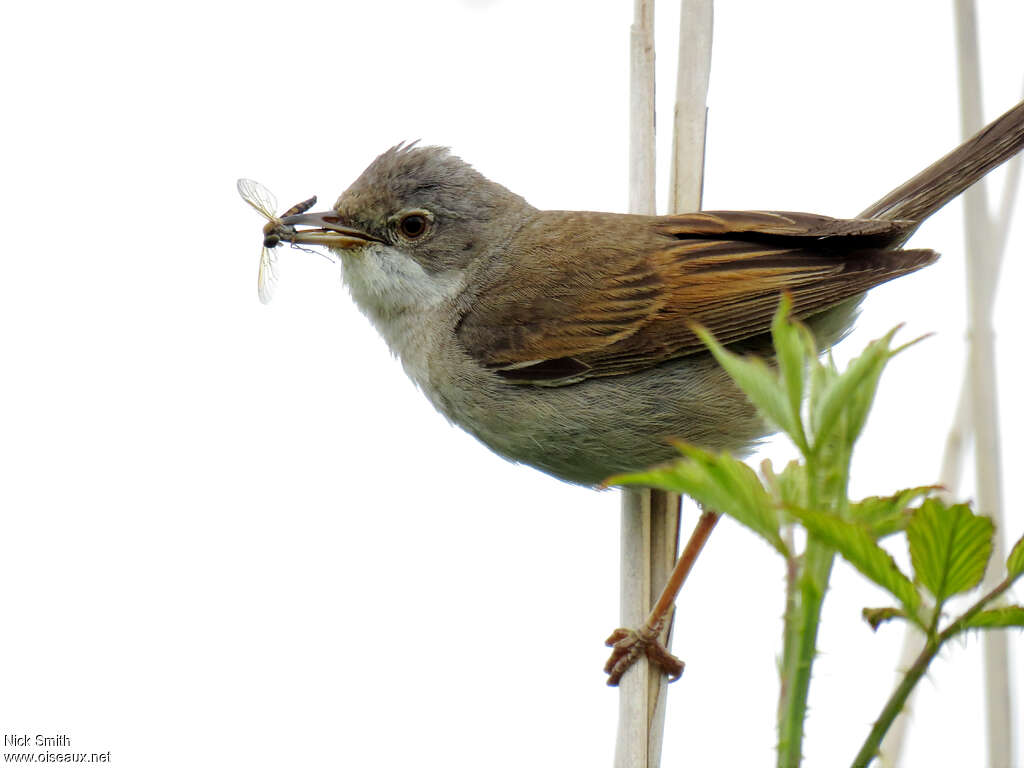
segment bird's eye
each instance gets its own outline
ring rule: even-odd
[[[404,216],[399,223],[399,228],[402,235],[409,239],[416,239],[425,233],[427,228],[428,222],[426,216],[416,213]]]

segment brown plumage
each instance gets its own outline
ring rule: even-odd
[[[627,374],[705,349],[693,331],[694,323],[704,326],[726,344],[767,333],[781,291],[791,293],[795,315],[816,315],[881,283],[923,267],[938,258],[931,250],[889,250],[916,225],[906,221],[840,220],[810,214],[770,212],[707,212],[665,217],[616,216],[604,213],[545,211],[532,218],[517,235],[534,244],[530,252],[510,252],[501,266],[501,276],[475,297],[473,309],[464,316],[456,332],[461,343],[481,364],[500,371],[510,380],[552,385],[597,376]],[[521,275],[528,262],[545,264],[540,291],[535,281],[525,294],[507,275]]]
[[[933,250],[899,248],[929,216],[1024,146],[1024,106],[1022,102],[951,152],[865,210],[857,219],[839,219],[807,213],[752,211],[712,211],[661,217],[626,216],[562,211],[540,211],[517,234],[535,245],[529,253],[509,251],[506,256],[520,264],[499,270],[502,275],[521,274],[526,262],[540,261],[551,268],[542,276],[542,290],[526,295],[501,277],[475,297],[475,307],[460,320],[457,338],[477,361],[514,382],[550,385],[574,383],[592,377],[636,373],[657,364],[705,350],[692,330],[694,323],[705,327],[723,343],[736,343],[766,334],[781,291],[792,294],[794,316],[811,318],[859,296],[879,284],[920,269],[939,258]],[[832,323],[841,334],[848,322]],[[848,306],[851,321],[856,302]],[[825,347],[836,339],[821,338]]]
[[[380,155],[340,197],[332,210],[283,218],[281,239],[330,246],[339,255],[350,293],[436,408],[500,454],[574,483],[595,484],[615,473],[643,469],[676,455],[668,438],[680,439],[711,449],[745,453],[771,430],[700,343],[692,330],[698,323],[732,346],[770,355],[770,322],[783,290],[793,297],[793,313],[807,323],[824,350],[850,329],[860,300],[870,288],[923,267],[937,258],[932,250],[901,248],[925,218],[1024,146],[1024,102],[854,219],[781,212],[701,212],[665,217],[540,210],[440,147],[398,146]]]

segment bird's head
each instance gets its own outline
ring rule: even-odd
[[[525,200],[492,181],[442,147],[412,145],[397,145],[379,156],[338,199],[332,210],[285,217],[282,221],[291,232],[281,231],[281,239],[295,243],[325,245],[341,257],[345,278],[357,302],[367,311],[419,308],[423,303],[449,296],[462,282],[470,265],[493,246],[506,240],[533,210]]]

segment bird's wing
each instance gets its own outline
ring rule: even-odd
[[[549,386],[572,383],[593,376],[627,374],[705,349],[692,330],[693,323],[704,326],[725,344],[767,333],[782,291],[792,294],[794,316],[813,316],[882,282],[922,267],[937,258],[933,251],[892,251],[885,247],[904,238],[915,225],[911,221],[841,220],[809,214],[768,212],[707,212],[665,217],[618,216],[583,212],[542,212],[515,236],[516,248],[507,248],[497,263],[497,278],[473,297],[457,328],[457,337],[470,356],[511,381]]]
[[[690,213],[650,218],[660,233],[679,239],[713,237],[767,242],[792,240],[795,245],[812,240],[825,240],[837,243],[847,241],[846,247],[887,247],[906,237],[918,224],[912,221],[900,220],[854,219],[838,219],[822,215],[796,212],[760,211],[701,211]]]

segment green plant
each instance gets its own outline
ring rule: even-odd
[[[975,515],[965,503],[948,505],[935,496],[938,487],[914,487],[887,496],[851,501],[847,491],[853,447],[864,426],[885,364],[906,346],[891,347],[897,328],[872,343],[840,373],[831,358],[819,361],[811,332],[788,317],[791,302],[784,296],[773,322],[774,366],[754,357],[741,357],[719,345],[706,331],[697,330],[716,358],[764,416],[790,438],[803,456],[777,473],[766,461],[759,476],[749,466],[727,454],[716,454],[680,443],[681,460],[640,473],[611,478],[611,484],[648,486],[687,494],[708,508],[727,514],[760,535],[788,561],[778,720],[778,767],[791,768],[800,764],[808,694],[821,612],[835,555],[839,554],[863,575],[892,595],[896,604],[862,611],[872,628],[895,619],[913,622],[925,635],[925,647],[886,702],[851,765],[866,766],[875,758],[882,738],[933,659],[948,640],[969,630],[1024,626],[1024,606],[995,603],[1024,572],[1024,538],[1018,541],[1008,557],[1006,577],[957,617],[946,620],[942,611],[949,598],[979,586],[992,551],[993,525],[988,518]],[[878,541],[895,536],[906,538],[914,578],[905,574]],[[786,528],[796,525],[806,529],[806,546],[797,553]]]

